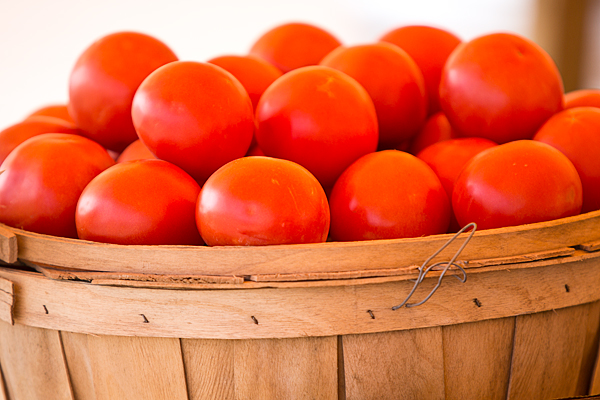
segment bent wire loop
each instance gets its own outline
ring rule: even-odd
[[[462,276],[458,275],[454,275],[457,279],[463,283],[465,283],[467,278],[466,272],[463,267],[456,263],[455,262],[474,234],[477,228],[477,224],[472,222],[466,225],[460,230],[441,247],[426,260],[419,268],[419,274],[412,289],[402,303],[396,306],[392,307],[392,310],[396,310],[404,306],[408,308],[421,305],[427,301],[436,291],[439,288],[446,273],[451,267],[455,267],[460,271]],[[410,299],[427,274],[428,273],[433,270],[439,270],[440,266],[444,266],[442,272],[439,277],[437,284],[425,298],[419,302],[415,303],[407,303]],[[435,263],[427,267],[428,263],[448,246],[462,233],[468,230],[469,228],[473,228],[470,233],[461,246],[454,255],[451,260],[447,262],[445,261]]]

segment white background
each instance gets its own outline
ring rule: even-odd
[[[202,61],[224,54],[245,54],[260,35],[278,24],[294,21],[313,23],[327,30],[349,45],[374,41],[391,29],[408,24],[426,24],[448,29],[464,40],[495,31],[511,31],[532,38],[535,18],[535,2],[531,0],[420,0],[306,0],[294,2],[271,0],[225,0],[218,2],[182,0],[157,1],[149,0],[99,0],[95,1],[69,0],[0,0],[0,129],[19,121],[35,109],[51,103],[66,103],[68,99],[68,79],[71,69],[81,52],[95,40],[109,33],[125,30],[140,31],[156,37],[172,48],[180,59]]]

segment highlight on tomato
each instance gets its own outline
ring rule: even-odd
[[[31,116],[20,122],[6,128],[0,132],[0,163],[2,163],[12,150],[16,148],[19,144],[32,137],[47,133],[55,133],[78,134],[81,133],[74,124],[65,120],[59,118],[48,116],[37,115]]]
[[[379,130],[379,149],[386,149],[395,148],[404,141],[410,139],[417,134],[424,124],[427,116],[427,94],[423,76],[417,65],[405,51],[398,47],[389,43],[381,42],[377,43],[345,47],[341,46],[332,51],[321,61],[320,65],[331,67],[345,73],[353,78],[366,89],[373,101],[377,114]]]
[[[213,246],[222,245],[264,245],[310,243],[324,242],[327,238],[330,222],[330,213],[326,195],[318,181],[307,169],[291,161],[266,157],[254,156],[237,159],[225,165],[213,174],[205,183],[198,198],[196,217],[197,226],[206,244]]]
[[[582,184],[576,169],[571,161],[559,151],[547,144],[532,140],[520,140],[499,145],[483,151],[471,159],[464,168],[455,182],[452,199],[453,209],[460,227],[474,221],[480,229],[489,229],[547,221],[580,214],[582,204]]]
[[[302,67],[319,64],[323,57],[341,44],[337,38],[325,30],[312,24],[294,22],[279,25],[266,32],[257,39],[252,46],[249,53],[265,60],[276,67],[284,73]]]
[[[131,104],[137,88],[148,75],[160,66],[177,60],[177,57],[167,45],[152,36],[136,32],[117,32],[103,37],[93,43],[80,55],[69,77],[69,112],[76,124],[86,136],[111,150],[119,152],[132,142],[137,139],[131,116]]]
[[[380,41],[391,43],[405,50],[418,66],[423,75],[428,95],[428,115],[431,115],[441,110],[439,99],[439,86],[442,70],[448,57],[461,42],[460,38],[447,30],[425,25],[410,25],[397,28],[388,32],[381,37]]]
[[[330,196],[331,222],[331,239],[338,241],[347,241],[404,238],[415,237],[446,233],[449,225],[451,209],[449,199],[439,179],[430,167],[423,161],[408,153],[395,150],[386,150],[363,156],[346,169],[335,184]]]
[[[76,223],[78,236],[82,239],[107,243],[134,245],[200,245],[202,241],[195,225],[195,206],[200,187],[195,180],[177,166],[162,160],[136,160],[117,164],[95,177],[83,191],[77,204]]]
[[[278,79],[265,91],[259,102],[256,112],[256,139],[261,150],[268,156],[294,161],[309,170],[321,183],[325,188],[330,188],[341,173],[358,158],[376,150],[378,142],[378,128],[376,112],[373,102],[365,89],[354,79],[340,71],[324,66],[308,66],[289,72]]]
[[[254,130],[254,116],[252,104],[248,94],[242,85],[233,75],[217,65],[190,61],[176,61],[159,68],[148,76],[139,87],[133,100],[132,109],[133,122],[140,139],[157,158],[168,161],[180,167],[201,184],[215,171],[228,162],[245,155],[250,146]]]
[[[85,186],[98,174],[114,164],[113,160],[104,148],[91,140],[78,135],[58,133],[46,133],[30,138],[19,145],[9,154],[0,167],[3,172],[0,175],[0,222],[18,228],[34,232],[64,237],[76,238],[75,211],[78,199]]]
[[[547,144],[557,149],[566,156],[574,165],[581,179],[583,191],[583,200],[582,213],[600,209],[600,108],[594,107],[573,107],[565,110],[552,116],[538,131],[533,139]]]
[[[540,126],[555,113],[563,110],[563,85],[561,76],[552,58],[538,45],[528,39],[514,34],[504,33],[495,33],[479,37],[458,46],[448,59],[443,69],[439,89],[441,106],[451,125],[463,136],[484,137],[499,144],[522,139],[531,139]]]

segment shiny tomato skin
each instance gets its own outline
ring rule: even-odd
[[[221,67],[229,72],[239,80],[249,94],[254,110],[262,94],[270,84],[282,75],[281,71],[266,61],[258,57],[250,55],[240,56],[230,55],[211,58],[207,62]]]
[[[131,103],[138,86],[153,71],[163,65],[177,60],[177,57],[169,47],[154,37],[135,32],[117,32],[103,37],[91,44],[78,58],[69,78],[69,113],[86,136],[107,148],[119,152],[132,142],[137,139],[131,116]]]
[[[345,73],[353,78],[366,89],[373,101],[377,114],[379,130],[379,149],[387,149],[394,148],[404,141],[413,137],[422,127],[425,122],[427,111],[427,95],[422,73],[409,55],[403,50],[392,44],[383,42],[347,47],[341,46],[333,50],[319,64],[330,67]]]
[[[582,213],[600,209],[600,108],[594,107],[574,107],[556,114],[547,121],[538,131],[533,139],[545,143],[555,148],[568,157],[577,170],[581,179],[583,191],[583,200]]]
[[[341,45],[340,41],[330,33],[319,27],[310,24],[302,23],[287,23],[275,27],[261,35],[252,46],[249,52],[252,55],[262,58],[285,73],[297,68],[312,65],[316,65],[332,50]]]
[[[208,245],[263,245],[313,243],[324,242],[327,238],[330,221],[330,213],[326,196],[321,186],[314,176],[303,167],[291,161],[260,156],[252,156],[235,160],[227,164],[214,173],[203,186],[197,203],[196,222],[203,238]]]
[[[470,159],[479,153],[489,148],[498,145],[488,139],[473,137],[471,138],[460,138],[444,140],[433,144],[427,147],[418,153],[417,157],[427,163],[437,175],[449,198],[451,200],[455,181],[464,167]],[[456,218],[452,213],[449,232],[456,232],[462,227],[458,225]]]
[[[0,222],[17,228],[40,233],[64,237],[76,238],[75,211],[78,199],[85,186],[98,174],[115,163],[100,145],[86,138],[71,134],[49,133],[39,135],[29,139],[17,146],[5,160],[0,167],[4,171],[0,176]]]
[[[119,163],[136,160],[147,159],[156,159],[156,156],[146,147],[142,141],[139,139],[133,142],[118,155],[116,162]]]
[[[195,206],[200,187],[197,182],[181,169],[172,164],[162,160],[136,160],[118,164],[106,170],[91,181],[82,193],[77,206],[76,220],[79,239],[108,243],[131,245],[200,245],[202,241],[195,225]]]
[[[19,123],[10,126],[0,132],[0,164],[4,160],[13,149],[26,140],[35,136],[47,133],[56,133],[79,134],[80,132],[72,123],[55,117],[44,116],[32,116]]]
[[[561,77],[556,66],[551,58],[540,46],[529,40],[514,34],[498,33],[479,37],[458,46],[448,59],[443,70],[439,88],[441,107],[451,124],[461,135],[487,138],[499,144],[522,139],[531,139],[537,130],[550,116],[563,109],[563,86]]]
[[[480,153],[471,159],[464,168],[455,182],[452,200],[453,209],[460,227],[474,221],[480,229],[487,229],[541,222],[580,214],[582,203],[582,190],[581,181],[575,168],[566,156],[547,144],[531,140],[520,140],[493,147]]]
[[[600,89],[581,89],[569,92],[564,95],[565,105],[565,109],[577,107],[585,107],[587,106],[600,108]]]
[[[434,27],[421,25],[410,25],[397,28],[383,35],[379,40],[394,44],[406,51],[410,57],[414,60],[422,72],[427,90],[428,96],[428,115],[431,115],[441,110],[439,102],[439,86],[442,70],[448,57],[457,46],[461,43],[461,39],[452,33],[446,30]]]
[[[148,76],[140,86],[134,98],[132,111],[133,121],[140,138],[152,153],[160,159],[168,161],[180,167],[201,184],[217,169],[228,162],[245,155],[250,146],[254,129],[254,118],[252,104],[247,92],[242,85],[233,75],[222,68],[212,64],[188,61],[177,61],[161,67]]]
[[[435,143],[459,137],[458,133],[452,128],[447,118],[442,111],[432,115],[428,118],[420,131],[412,138],[406,151],[414,155],[416,155],[425,148]]]
[[[45,106],[40,108],[29,114],[27,118],[38,116],[46,116],[58,118],[62,119],[70,123],[75,124],[74,120],[70,115],[68,111],[68,105],[64,104],[53,104]]]
[[[372,101],[365,89],[351,77],[337,70],[322,66],[310,66],[297,69],[286,74],[277,80],[266,90],[258,104],[256,112],[256,137],[259,147],[267,156],[291,160],[307,168],[326,188],[333,186],[337,178],[350,164],[363,155],[376,150],[378,141],[378,129],[376,112]]]
[[[449,198],[451,198],[454,184],[462,169],[469,160],[481,152],[489,148],[496,146],[497,144],[487,139],[474,137],[472,138],[461,138],[451,139],[435,143],[427,147],[417,154],[416,156],[428,164],[439,178]]]
[[[331,239],[338,241],[349,241],[416,237],[444,233],[448,230],[450,218],[450,205],[449,200],[438,178],[428,165],[411,154],[395,150],[386,150],[363,156],[350,166],[340,177],[334,186],[330,196],[331,222]]]

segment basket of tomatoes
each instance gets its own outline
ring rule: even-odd
[[[403,26],[366,45],[344,46],[330,33],[311,24],[291,23],[272,28],[257,40],[246,56],[224,55],[205,62],[181,61],[164,42],[145,34],[124,31],[104,36],[84,50],[70,74],[68,105],[47,106],[0,132],[0,364],[0,394],[10,398],[325,398],[553,398],[599,392],[600,290],[600,92],[589,90],[564,94],[561,77],[551,58],[534,42],[514,34],[494,33],[464,42],[450,32],[427,26]]]

